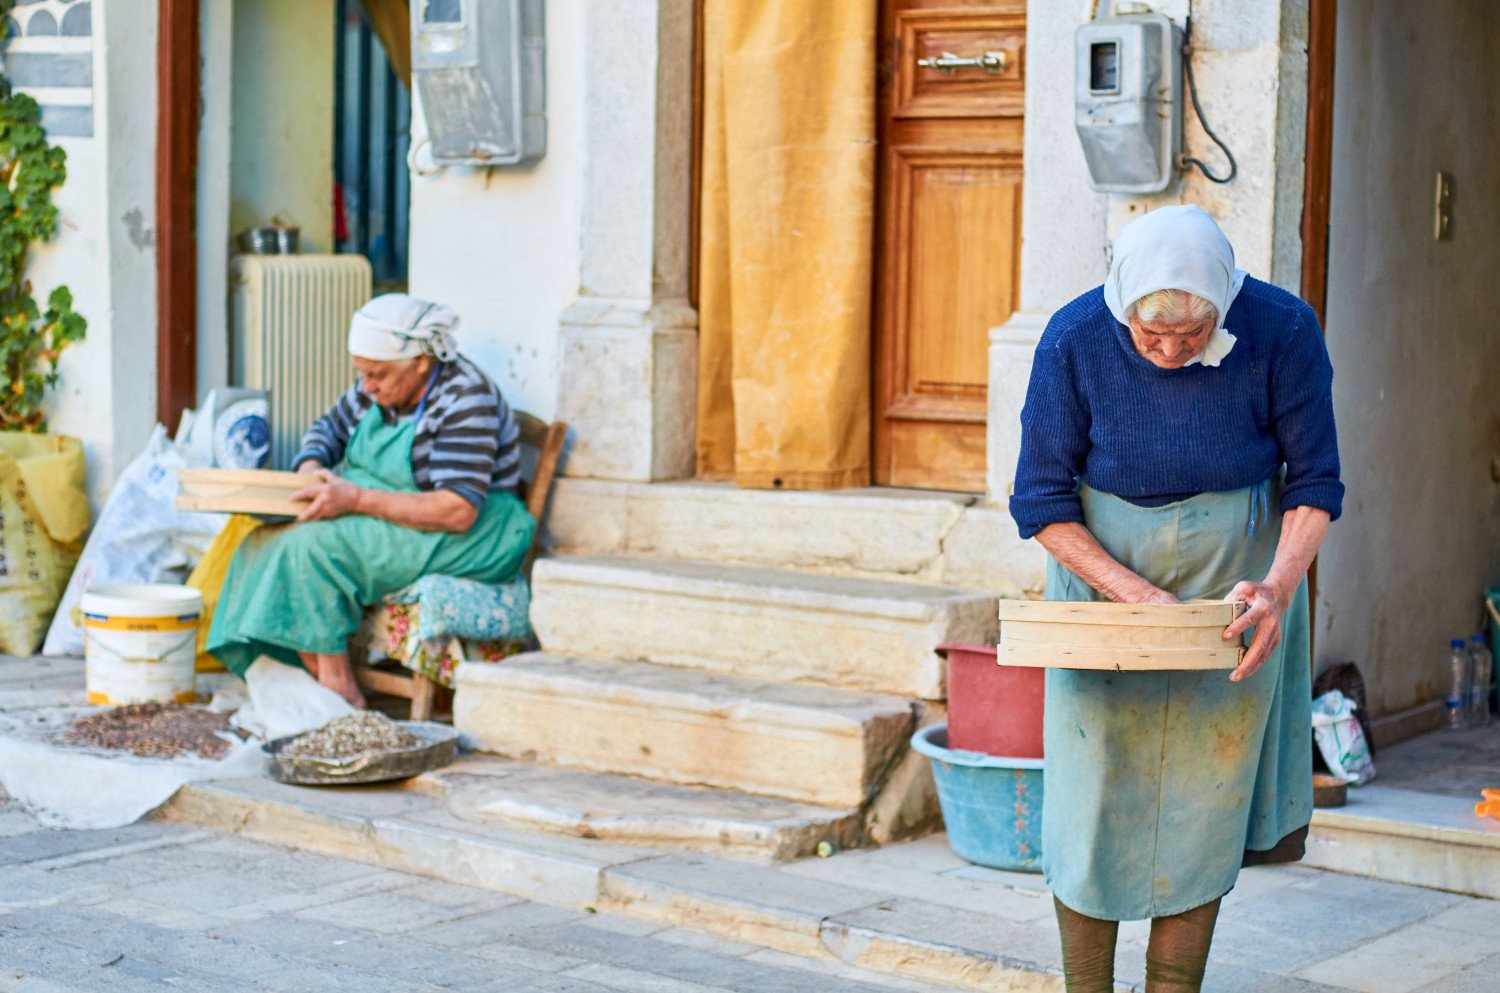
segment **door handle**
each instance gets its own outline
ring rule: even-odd
[[[998,75],[1004,72],[1008,63],[1007,51],[998,50],[971,57],[961,57],[949,52],[944,52],[935,57],[927,57],[916,59],[916,65],[921,68],[930,69],[950,75],[961,69],[978,69],[993,75]]]

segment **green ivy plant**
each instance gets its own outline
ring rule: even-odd
[[[36,101],[25,94],[13,93],[9,81],[0,75],[0,430],[46,431],[43,395],[58,382],[58,360],[64,348],[85,338],[86,320],[73,309],[72,294],[66,286],[55,287],[49,295],[45,312],[40,309],[26,274],[31,244],[50,240],[58,230],[58,213],[51,194],[66,179],[65,151],[48,143]],[[8,16],[16,0],[0,0],[0,42],[8,31]]]

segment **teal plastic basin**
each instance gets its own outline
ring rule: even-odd
[[[1037,872],[1042,871],[1042,840],[1041,831],[1044,759],[1002,757],[947,748],[947,725],[932,725],[914,734],[911,747],[931,760],[940,803],[950,845],[957,855],[975,864],[998,869]]]

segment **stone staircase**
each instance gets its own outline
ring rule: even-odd
[[[483,775],[439,778],[451,808],[468,816],[587,837],[772,859],[807,856],[823,841],[840,848],[890,841],[935,827],[938,811],[926,761],[908,748],[915,728],[944,718],[944,667],[933,648],[946,641],[982,643],[995,637],[995,599],[1020,594],[1041,570],[1013,547],[1020,544],[1003,513],[959,495],[876,490],[835,493],[755,493],[709,484],[628,484],[562,480],[548,521],[555,556],[535,564],[532,617],[543,649],[496,665],[466,664],[458,672],[454,723],[496,760]]]

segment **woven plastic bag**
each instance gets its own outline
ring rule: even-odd
[[[1312,702],[1312,721],[1315,740],[1331,773],[1348,783],[1363,785],[1375,777],[1375,767],[1360,725],[1355,717],[1356,704],[1337,690],[1331,690]]]
[[[91,515],[85,485],[85,461],[81,442],[68,436],[8,432],[0,433],[0,653],[29,656],[37,651],[80,553]]]
[[[47,656],[78,656],[84,654],[84,636],[76,609],[83,594],[105,584],[181,583],[227,522],[227,515],[176,510],[179,471],[202,463],[188,446],[174,443],[158,424],[142,452],[120,474],[66,587],[42,649]]]

